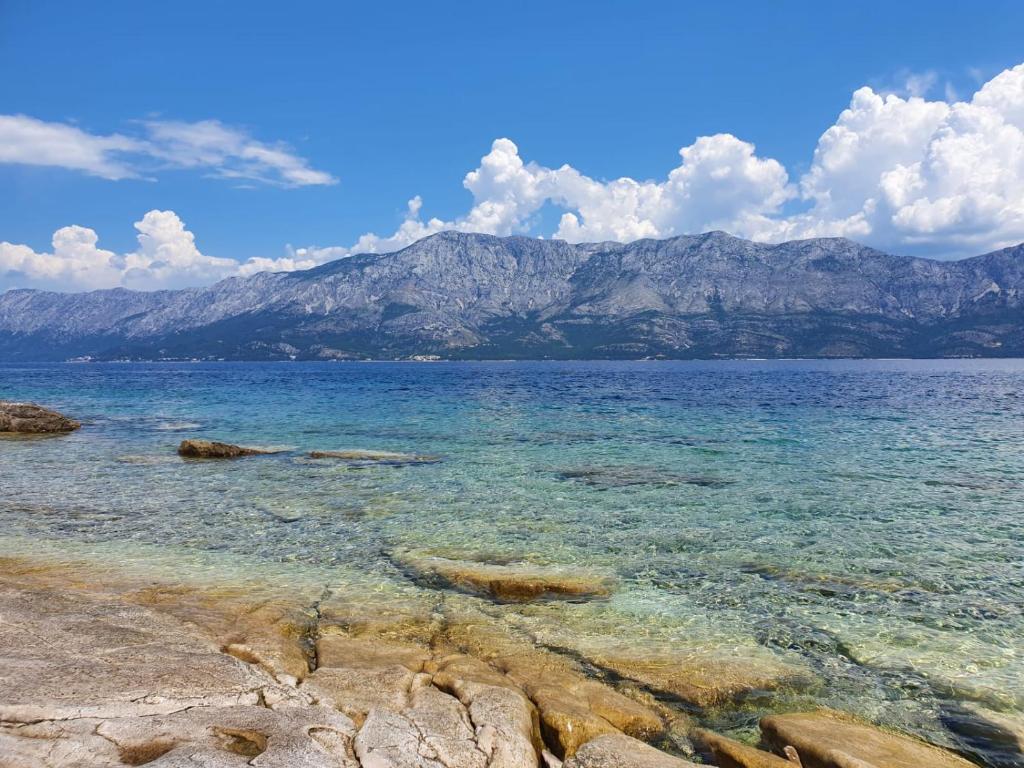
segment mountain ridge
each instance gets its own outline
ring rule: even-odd
[[[889,254],[844,238],[819,238],[775,244],[755,243],[718,231],[665,239],[575,244],[561,241],[443,231],[389,254],[359,254],[301,271],[228,278],[208,287],[146,292],[117,288],[73,294],[15,288],[0,295],[0,360],[216,358],[220,359],[390,359],[424,355],[448,358],[512,358],[1016,356],[1024,354],[1024,244],[949,263]]]

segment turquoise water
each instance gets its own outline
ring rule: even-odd
[[[546,644],[593,657],[622,648],[649,648],[789,664],[806,671],[815,683],[700,714],[699,719],[740,736],[750,733],[760,713],[820,703],[844,709],[959,750],[986,765],[1022,765],[1024,759],[994,723],[1024,713],[1024,361],[729,362],[627,363],[355,363],[0,365],[0,398],[38,401],[84,420],[84,429],[64,438],[0,440],[0,521],[5,551],[84,551],[136,562],[162,558],[186,569],[219,569],[272,580],[322,577],[406,595],[419,591],[386,555],[397,548],[458,557],[581,566],[615,574],[619,586],[610,600],[568,605],[485,606],[496,618]],[[289,449],[281,454],[229,462],[185,462],[174,454],[184,436]],[[309,449],[373,449],[441,455],[441,463],[412,466],[354,466],[304,457]]]

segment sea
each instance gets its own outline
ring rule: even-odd
[[[828,706],[960,751],[987,766],[1023,765],[1020,749],[1003,726],[1024,717],[1024,360],[836,361],[80,363],[0,365],[0,399],[37,401],[83,421],[82,429],[62,438],[0,439],[0,554],[92,559],[109,567],[149,568],[167,578],[242,578],[284,584],[323,580],[385,596],[439,588],[412,582],[390,555],[398,551],[480,561],[589,569],[614,576],[615,591],[605,599],[536,606],[499,605],[500,619],[545,645],[593,658],[608,649],[644,649],[783,663],[806,671],[811,683],[753,695],[689,716],[728,733],[751,740],[761,714]],[[229,461],[183,461],[175,448],[186,437],[279,449],[276,454]],[[439,456],[438,462],[414,464],[313,460],[308,452],[343,448]]]

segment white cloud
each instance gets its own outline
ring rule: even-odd
[[[1004,71],[982,85],[970,100],[928,100],[921,95],[936,84],[927,77],[908,84],[902,95],[858,88],[847,107],[820,137],[807,172],[792,181],[780,162],[757,154],[754,145],[727,133],[702,137],[680,150],[680,162],[660,180],[595,179],[566,164],[554,169],[524,160],[514,142],[501,137],[462,182],[473,203],[463,215],[447,220],[422,217],[422,199],[413,197],[398,228],[389,235],[366,233],[349,246],[289,248],[283,258],[253,258],[244,263],[202,255],[177,215],[153,210],[138,223],[139,249],[123,256],[98,248],[97,233],[82,227],[65,227],[54,234],[52,251],[40,254],[26,246],[0,242],[0,287],[22,285],[80,288],[120,285],[147,287],[201,284],[230,275],[309,268],[356,252],[391,252],[444,229],[501,234],[536,233],[542,209],[547,205],[563,211],[556,230],[542,233],[572,241],[629,240],[721,229],[764,242],[819,236],[847,236],[886,250],[944,257],[969,255],[1024,241],[1024,64]],[[281,146],[262,144],[213,120],[199,123],[150,122],[144,125],[145,137],[95,136],[73,128],[17,117],[0,119],[0,161],[63,165],[112,179],[138,172],[122,158],[140,154],[171,167],[204,169],[217,175],[287,184],[315,184],[333,181]]]
[[[205,284],[238,273],[240,265],[236,260],[203,255],[196,246],[193,235],[173,211],[151,210],[136,224],[138,248],[131,253],[119,254],[98,247],[98,235],[93,229],[75,225],[61,228],[53,234],[51,251],[39,253],[27,246],[0,242],[0,290],[11,287],[34,287],[58,290],[75,290],[108,288],[120,286],[142,289],[171,288]]]
[[[65,168],[112,180],[148,176],[163,169],[200,169],[218,177],[290,187],[333,184],[338,181],[331,174],[311,168],[307,162],[284,143],[267,144],[254,139],[245,132],[214,120],[189,122],[152,120],[139,124],[139,136],[92,134],[69,124],[46,122],[24,115],[0,115],[0,162]]]
[[[324,185],[334,184],[337,180],[328,173],[310,168],[306,160],[296,155],[284,144],[269,145],[255,140],[239,129],[228,127],[214,119],[191,123],[172,121],[147,121],[145,125],[152,148],[152,155],[168,162],[172,167],[189,168],[208,168],[217,176],[291,186]]]
[[[847,236],[887,250],[943,257],[968,255],[1024,241],[1024,64],[1003,72],[982,86],[970,101],[928,100],[922,97],[938,83],[935,73],[904,74],[903,96],[863,87],[854,93],[849,106],[820,137],[808,171],[793,184],[779,161],[758,156],[753,145],[729,134],[701,137],[680,151],[681,163],[660,180],[595,180],[567,164],[555,169],[524,161],[512,140],[497,139],[477,169],[467,174],[463,184],[473,195],[473,205],[465,215],[446,221],[420,219],[420,199],[391,236],[363,235],[353,246],[310,250],[337,256],[353,252],[394,250],[442,228],[502,235],[534,232],[537,213],[548,203],[563,210],[559,225],[552,235],[572,241],[629,240],[723,229],[736,235],[766,241],[823,236]]]
[[[144,142],[118,134],[104,136],[91,134],[71,125],[44,122],[24,115],[0,115],[0,163],[16,163],[45,166],[56,166],[84,172],[111,180],[135,177],[139,174],[123,159],[125,155],[145,151],[146,146]]]

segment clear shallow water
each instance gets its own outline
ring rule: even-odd
[[[493,608],[497,615],[547,644],[596,652],[626,646],[777,660],[805,668],[820,681],[811,688],[705,714],[710,724],[742,734],[766,711],[825,703],[962,750],[991,765],[1021,765],[1020,753],[978,728],[978,712],[1024,713],[1024,361],[684,363],[188,364],[0,365],[0,399],[33,399],[83,419],[87,426],[66,438],[0,441],[0,526],[7,551],[92,551],[127,562],[161,559],[189,568],[279,581],[323,578],[401,593],[415,590],[384,554],[394,549],[583,566],[614,572],[620,585],[611,600],[575,605]],[[178,440],[192,436],[291,448],[292,452],[231,462],[184,462],[173,453]],[[438,465],[362,467],[305,459],[304,450],[362,448],[442,455]]]

